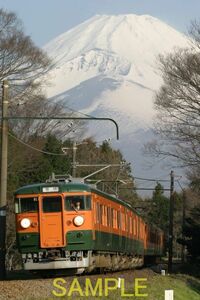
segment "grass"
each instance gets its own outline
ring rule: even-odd
[[[164,296],[165,290],[174,290],[174,300],[198,300],[200,297],[200,282],[196,279],[192,277],[188,276],[179,275],[173,276],[155,276],[152,280],[148,288],[148,294],[149,296],[145,299],[152,300],[164,300]]]

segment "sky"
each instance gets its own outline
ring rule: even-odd
[[[191,20],[195,19],[200,20],[200,0],[33,0],[0,0],[0,7],[16,13],[22,21],[24,25],[25,33],[31,36],[31,37],[36,44],[41,47],[49,41],[64,32],[93,16],[97,14],[126,14],[130,13],[137,14],[148,14],[161,20],[167,23],[176,29],[184,33],[187,33]]]

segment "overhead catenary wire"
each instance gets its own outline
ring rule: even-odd
[[[82,115],[88,117],[93,117],[96,118],[94,116],[87,114],[84,113],[76,110],[66,105],[64,107],[71,111],[71,112]]]
[[[8,135],[9,133],[9,137],[10,136],[22,144],[28,147],[33,150],[37,151],[44,154],[58,156],[66,156],[66,154],[62,153],[55,153],[42,150],[30,145],[30,144],[27,143],[16,137],[9,132]]]
[[[93,115],[84,113],[80,111],[78,111],[70,107],[65,105],[65,109],[66,108],[72,112],[72,113],[79,114],[86,117],[91,118],[95,118]],[[100,141],[96,141],[96,143],[102,143],[107,141],[108,142],[109,142],[114,139],[114,136],[111,137],[107,139],[104,139]],[[85,121],[87,121],[86,119]]]
[[[20,143],[33,150],[47,155],[60,156],[66,156],[66,154],[64,153],[56,153],[42,150],[35,147],[23,141],[15,136],[9,132],[9,136],[10,136],[16,140]],[[167,179],[149,178],[145,178],[141,177],[133,176],[133,179],[144,181],[153,182],[169,182],[171,181]],[[153,190],[153,188],[146,188],[138,187],[133,189],[140,190]],[[179,180],[177,180],[179,179],[175,180],[178,184],[182,191],[183,189],[182,187]],[[163,190],[169,190],[164,188]],[[118,176],[119,178],[119,173]],[[180,175],[179,177],[181,177]]]
[[[176,180],[178,184],[182,191],[183,193],[184,191],[184,190],[179,180]]]
[[[16,139],[17,140],[21,143],[34,150],[48,155],[62,156],[66,156],[66,154],[56,153],[54,153],[42,150],[32,146],[28,144],[9,133],[9,135]],[[134,176],[133,175],[133,179],[142,180],[142,181],[159,182],[170,182],[170,179],[161,179],[149,178],[145,178]],[[89,118],[91,118],[89,117],[96,118],[91,115],[87,114],[84,113],[71,108],[72,107],[66,106],[64,107],[66,108],[72,112],[85,116]],[[178,180],[174,180],[179,183],[178,184],[182,190],[184,190],[183,189],[180,184],[179,180],[177,179]],[[176,176],[180,178],[183,176]],[[118,175],[119,177],[120,172],[120,170]],[[113,138],[109,139],[110,140]]]
[[[133,176],[134,179],[143,180],[144,181],[159,182],[168,182],[171,180],[165,179],[161,179],[149,178],[145,178]]]
[[[8,135],[9,133],[9,137],[10,136],[16,140],[20,143],[31,149],[44,154],[56,156],[68,156],[64,153],[57,153],[46,151],[43,150],[35,147],[25,142],[19,138],[18,138],[9,132]],[[102,159],[101,158],[102,162],[107,163],[108,163],[108,162]]]
[[[42,150],[35,147],[29,144],[18,138],[9,132],[8,135],[9,133],[9,137],[10,136],[16,140],[20,143],[33,150],[47,155],[60,156],[65,156],[67,157],[66,153],[55,153],[47,151]],[[106,161],[102,160],[103,162],[107,163]]]

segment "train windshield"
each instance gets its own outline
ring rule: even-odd
[[[44,197],[43,200],[43,211],[44,213],[57,212],[61,212],[62,210],[62,200],[61,196],[51,196],[47,197]]]
[[[29,198],[16,198],[15,201],[15,212],[17,213],[34,212],[38,212],[38,198],[36,197],[31,197]]]
[[[82,210],[90,210],[91,208],[91,196],[87,195],[70,195],[65,197],[65,209],[68,210],[73,211],[73,210],[77,211]]]

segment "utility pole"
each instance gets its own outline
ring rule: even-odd
[[[1,174],[0,181],[1,185],[0,194],[0,280],[5,279],[6,273],[5,261],[6,249],[6,217],[7,195],[7,159],[8,153],[7,155],[8,145],[8,120],[6,119],[8,111],[8,81],[4,79],[2,86],[2,111],[1,134]]]
[[[170,199],[169,216],[169,242],[168,260],[168,272],[171,273],[172,271],[172,267],[173,249],[173,224],[174,206],[174,173],[175,172],[171,171],[170,176]]]
[[[75,140],[73,143],[73,155],[72,170],[72,177],[75,178],[76,176],[76,155],[77,145]]]
[[[183,230],[184,232],[185,223],[186,207],[186,193],[184,189],[183,191],[183,196],[182,211],[182,239],[184,239],[184,235]],[[182,244],[181,249],[181,260],[183,264],[185,261],[185,246],[186,245]]]
[[[87,142],[78,143],[78,145],[76,141],[73,141],[73,145],[72,148],[64,147],[62,149],[63,153],[66,154],[67,154],[67,150],[72,149],[73,153],[72,151],[73,155],[72,153],[72,177],[75,178],[76,176],[76,170],[77,166],[76,159],[76,154],[78,147],[76,147],[83,144],[87,144]]]

